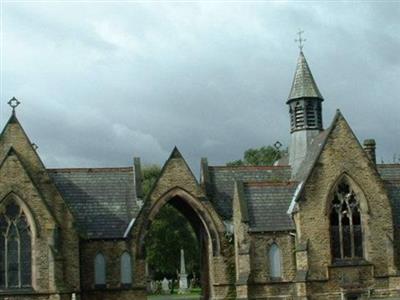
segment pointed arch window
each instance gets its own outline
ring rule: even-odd
[[[124,252],[121,256],[121,261],[120,259],[121,267],[120,265],[121,275],[121,284],[124,285],[131,285],[132,283],[132,267],[131,256],[128,252]]]
[[[94,266],[95,276],[95,285],[98,286],[105,286],[106,284],[106,264],[104,255],[102,253],[98,253],[95,258]]]
[[[32,259],[31,248],[32,236],[30,227],[26,216],[21,207],[13,201],[6,205],[4,210],[0,211],[0,288],[5,289],[24,288],[31,287],[32,283],[31,282],[32,278],[31,273],[32,268],[31,263]]]
[[[276,243],[274,243],[270,246],[268,254],[269,258],[270,276],[273,279],[278,279],[282,277],[281,262],[281,251],[279,247]]]
[[[360,209],[359,206],[359,202],[354,192],[346,180],[343,180],[337,187],[331,204],[330,219],[332,256],[334,261],[346,259],[355,259],[363,257],[363,244]]]

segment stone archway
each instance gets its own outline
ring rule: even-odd
[[[212,264],[212,260],[214,256],[220,255],[220,239],[216,224],[207,207],[197,198],[182,188],[176,187],[167,192],[142,210],[142,214],[139,221],[136,226],[138,234],[136,240],[136,256],[138,261],[145,263],[146,251],[145,239],[153,221],[161,210],[166,204],[170,204],[184,216],[192,226],[196,234],[200,248],[200,268],[202,292],[202,299],[213,299]]]

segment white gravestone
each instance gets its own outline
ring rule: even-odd
[[[164,277],[163,281],[162,282],[162,292],[165,294],[169,294],[170,292],[169,283],[168,279]]]
[[[188,289],[188,280],[187,278],[188,276],[186,272],[184,255],[184,251],[185,250],[181,249],[180,269],[179,280],[179,289],[178,293],[181,294],[187,293]]]

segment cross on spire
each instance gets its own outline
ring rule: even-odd
[[[297,35],[299,36],[296,40],[295,38],[295,42],[299,44],[299,46],[298,46],[301,52],[304,46],[304,41],[305,43],[306,39],[302,37],[302,35],[304,32],[304,30],[299,29],[299,32],[298,30]]]
[[[18,107],[21,103],[19,100],[14,97],[12,98],[8,101],[8,105],[12,108],[12,113],[15,114],[15,110],[17,106]]]

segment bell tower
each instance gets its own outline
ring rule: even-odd
[[[289,109],[291,129],[291,140],[289,148],[289,164],[292,168],[292,174],[296,174],[306,155],[313,138],[323,130],[322,113],[322,106],[323,98],[315,82],[303,52],[300,35],[300,52],[294,77],[290,93],[287,102]]]

